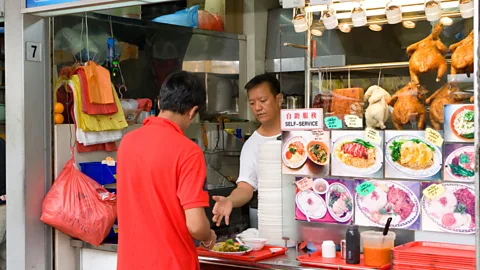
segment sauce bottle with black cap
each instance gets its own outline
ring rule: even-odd
[[[349,264],[359,264],[360,262],[360,235],[358,226],[354,225],[349,225],[347,230],[346,233],[346,263]]]

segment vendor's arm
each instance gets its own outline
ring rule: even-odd
[[[179,179],[177,190],[177,196],[185,212],[186,224],[190,234],[193,238],[204,242],[204,244],[210,247],[215,243],[216,237],[215,233],[210,228],[210,223],[205,213],[205,209],[204,208],[209,206],[209,198],[208,193],[205,187],[206,179],[206,167],[204,158],[200,148],[194,154],[184,156],[184,159],[178,169]]]
[[[252,148],[247,142],[242,149],[240,160],[240,170],[239,177],[237,181],[237,186],[227,198],[220,196],[214,196],[213,198],[216,202],[212,212],[214,216],[212,220],[216,222],[216,226],[220,226],[222,219],[225,218],[225,223],[229,226],[229,217],[233,208],[241,207],[248,203],[252,198],[253,194],[257,189],[258,184],[257,175],[257,156]]]
[[[229,217],[231,213],[233,208],[241,207],[246,204],[250,201],[253,195],[254,191],[253,187],[249,184],[245,182],[239,182],[237,188],[232,191],[229,197],[217,196],[213,196],[213,200],[216,202],[213,211],[214,216],[212,220],[216,223],[217,226],[220,226],[222,219],[225,218],[225,223],[229,226]]]

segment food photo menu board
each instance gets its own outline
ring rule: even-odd
[[[470,104],[452,104],[444,106],[444,125],[445,141],[450,142],[469,142],[473,143],[474,139],[474,129],[475,125],[474,120],[474,105]]]
[[[422,182],[423,195],[421,200],[422,214],[422,230],[427,231],[444,232],[462,234],[475,234],[475,191],[472,185],[461,183],[442,183]]]
[[[473,144],[444,144],[444,167],[443,165],[444,172],[444,181],[467,182],[473,183],[475,174],[475,150]]]
[[[322,109],[304,109],[300,110],[282,110],[282,165],[282,174],[324,177],[329,175],[330,159],[330,131],[323,131],[323,118]]]
[[[295,218],[298,220],[313,222],[326,223],[349,224],[353,217],[354,211],[354,207],[355,181],[351,180],[330,179],[302,177],[296,177],[297,186],[295,200]]]
[[[383,164],[384,160],[383,145],[383,131],[378,132],[381,140],[378,144],[366,138],[364,131],[342,131],[336,130],[331,132],[332,149],[331,160],[331,167],[332,175],[337,176],[378,178],[377,179],[383,178]]]
[[[385,134],[385,178],[398,179],[407,179],[423,181],[428,180],[440,180],[442,168],[442,148],[428,141],[425,137],[425,131],[397,131],[387,130]]]
[[[383,180],[375,181],[357,180],[355,200],[355,224],[365,226],[384,227],[388,218],[392,217],[391,228],[400,229],[404,229],[419,230],[421,225],[420,218],[420,182],[392,181]]]

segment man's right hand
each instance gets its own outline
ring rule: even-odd
[[[233,208],[233,203],[228,198],[221,196],[213,196],[212,199],[216,202],[212,211],[214,216],[213,216],[212,220],[216,223],[217,227],[219,227],[223,218],[225,218],[225,221],[226,225],[229,225],[229,218]]]

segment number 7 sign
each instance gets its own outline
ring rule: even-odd
[[[42,61],[42,52],[41,43],[33,42],[26,42],[26,59],[27,61],[40,62]]]

